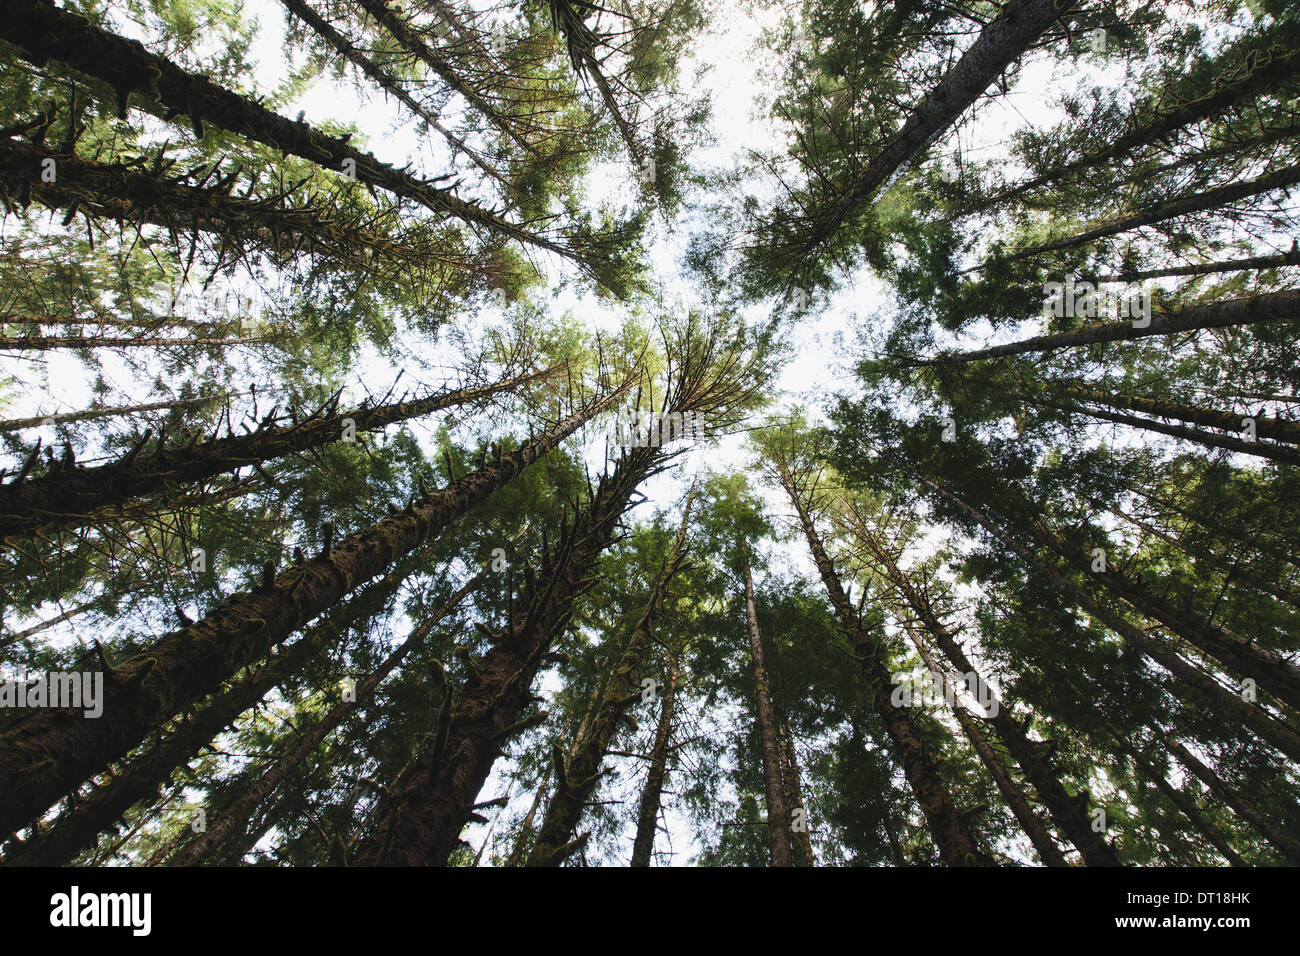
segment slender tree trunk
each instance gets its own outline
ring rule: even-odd
[[[664,786],[667,778],[679,675],[675,659],[670,654],[667,666],[667,679],[664,683],[659,717],[649,763],[647,780],[642,792],[638,808],[637,825],[631,861],[631,867],[649,867],[651,864]]]
[[[1009,0],[998,15],[984,27],[977,39],[911,114],[893,138],[888,140],[846,191],[833,205],[818,216],[819,222],[801,252],[806,255],[828,241],[848,219],[884,185],[908,165],[927,146],[952,125],[1012,63],[1019,59],[1063,13],[1074,5],[1066,0]]]
[[[804,800],[803,789],[798,757],[793,736],[790,732],[788,716],[778,674],[777,698],[778,725],[782,755],[783,783],[792,817],[795,811],[802,811],[802,826],[797,830],[792,827],[795,838],[792,844],[795,866],[816,867],[816,859],[811,840],[811,830],[808,824],[807,808]]]
[[[1108,720],[1107,724],[1116,745],[1132,759],[1135,765],[1183,815],[1217,852],[1232,866],[1246,866],[1245,862],[1229,843],[1223,833],[1203,815],[1189,794],[1171,785],[1163,773],[1155,767],[1128,741],[1127,736]]]
[[[1230,562],[1227,557],[1187,539],[1187,534],[1180,539],[1133,515],[1093,499],[1088,498],[1095,507],[1106,512],[1146,534],[1157,538],[1197,562],[1202,562],[1224,573],[1224,587],[1236,582],[1271,596],[1300,609],[1300,597],[1281,586],[1241,570],[1238,564]]]
[[[209,348],[267,344],[270,340],[265,337],[193,337],[189,338],[146,336],[127,336],[87,335],[67,336],[25,335],[20,337],[0,337],[0,351],[43,351],[60,349],[112,348],[159,347]]]
[[[65,460],[40,476],[19,479],[0,486],[0,539],[77,526],[98,510],[183,484],[199,482],[233,470],[340,441],[355,440],[355,435],[459,405],[475,403],[517,388],[538,376],[529,374],[485,385],[434,393],[418,400],[380,405],[365,405],[345,413],[323,413],[286,425],[268,424],[270,415],[256,431],[181,447],[161,444],[149,455],[138,454],[149,434],[122,460],[85,469]]]
[[[1293,464],[1300,464],[1300,451],[1294,448],[1209,432],[1199,429],[1176,425],[1087,405],[1072,406],[1047,400],[1030,399],[1033,403],[1136,428],[1167,435],[1211,448],[1218,448],[1256,457]],[[1237,429],[1242,428],[1242,418],[1237,420]]]
[[[1240,271],[1261,270],[1300,265],[1300,249],[1293,245],[1292,249],[1286,253],[1229,260],[1214,261],[1183,266],[1174,266],[1151,270],[1133,271],[1095,277],[1094,281],[1098,283],[1126,283],[1166,277],[1199,276]]]
[[[1171,401],[1119,394],[1110,394],[1101,390],[1083,387],[1066,388],[1066,394],[1079,401],[1132,411],[1158,418],[1171,418],[1211,428],[1221,429],[1239,433],[1244,429],[1243,420],[1248,417],[1254,421],[1256,436],[1300,445],[1300,422],[1268,416],[1252,416],[1195,407]]]
[[[1078,234],[1015,252],[1004,259],[1009,262],[1084,245],[1094,241],[1191,214],[1216,209],[1244,199],[1300,184],[1300,164],[1295,164],[1266,174],[1255,179],[1231,183],[1167,201],[1149,209],[1116,218]]]
[[[456,149],[462,152],[484,172],[505,186],[510,185],[506,179],[462,139],[445,128],[436,117],[419,104],[402,86],[399,81],[358,50],[352,43],[309,5],[308,0],[282,0],[286,8],[312,30],[330,47],[358,68],[364,75],[426,122]]]
[[[1159,110],[1159,101],[1153,98],[1157,108],[1150,115],[1132,124],[1129,131],[1117,137],[1102,148],[1087,153],[1077,159],[1060,165],[1043,174],[1009,188],[973,205],[970,211],[974,212],[1001,205],[1053,182],[1092,168],[1156,142],[1197,121],[1218,115],[1246,98],[1270,89],[1295,77],[1300,70],[1300,55],[1295,51],[1283,52],[1250,51],[1241,72],[1223,79],[1219,73],[1213,88],[1205,94],[1167,110]]]
[[[755,720],[761,755],[770,849],[770,864],[775,867],[788,867],[793,865],[789,809],[787,805],[779,740],[772,706],[761,635],[757,621],[753,587],[747,553],[743,570],[744,592],[744,608],[754,672],[755,690]]]
[[[603,476],[588,508],[576,514],[573,529],[564,528],[553,559],[544,554],[542,576],[524,590],[518,611],[511,614],[506,629],[492,634],[492,649],[469,669],[468,677],[454,696],[448,695],[433,742],[421,754],[407,780],[377,808],[371,833],[359,846],[355,858],[360,865],[445,865],[471,815],[472,804],[507,738],[544,718],[544,711],[519,719],[532,696],[531,684],[555,637],[567,625],[574,601],[596,580],[591,575],[637,485],[652,473],[660,455],[659,449],[640,448],[623,457],[608,481]]]
[[[1130,341],[1153,336],[1162,336],[1206,329],[1236,327],[1262,322],[1295,320],[1300,317],[1300,291],[1288,290],[1192,306],[1176,312],[1152,314],[1149,326],[1136,328],[1131,320],[1092,324],[1072,331],[1048,334],[975,351],[946,354],[916,363],[920,365],[955,364],[1032,353],[1042,353],[1109,342]]]
[[[572,258],[571,251],[500,217],[349,145],[346,138],[329,136],[303,122],[290,121],[251,99],[243,97],[146,50],[142,44],[104,31],[77,14],[66,12],[40,0],[3,0],[0,4],[0,35],[18,48],[34,64],[43,65],[52,58],[107,83],[117,91],[121,112],[125,112],[128,96],[133,93],[190,117],[198,135],[207,121],[235,133],[334,170],[354,174],[356,179],[498,234]],[[360,0],[365,8],[383,9],[379,0]]]
[[[574,838],[587,804],[603,776],[602,764],[629,705],[641,697],[641,690],[634,688],[634,674],[642,665],[652,640],[652,632],[666,598],[669,585],[682,566],[685,555],[685,534],[689,503],[676,542],[660,568],[649,597],[613,670],[598,711],[590,726],[579,736],[566,759],[558,743],[554,747],[553,762],[556,784],[526,866],[558,866],[581,845],[582,838]]]
[[[137,415],[146,412],[167,409],[177,412],[202,407],[227,400],[234,395],[220,395],[189,400],[169,401],[90,409],[79,411],[5,420],[0,420],[0,431],[12,431],[43,426],[48,422],[57,425],[111,417]]]
[[[1182,764],[1207,787],[1213,795],[1227,805],[1266,839],[1268,843],[1293,865],[1300,865],[1300,840],[1278,827],[1248,799],[1224,780],[1222,776],[1204,764],[1173,737],[1165,737],[1164,743]]]
[[[784,463],[777,463],[783,485],[796,509],[799,520],[841,626],[852,642],[855,654],[863,664],[875,708],[883,722],[905,774],[920,805],[943,861],[949,865],[980,865],[988,862],[988,857],[979,849],[964,817],[958,811],[921,737],[906,710],[893,704],[891,699],[894,688],[880,646],[865,632],[823,546],[810,516]]]
[[[1244,640],[1210,620],[1194,617],[1190,611],[1182,611],[1141,582],[1130,578],[1117,566],[1109,564],[1104,572],[1092,573],[1089,557],[1074,548],[1041,521],[1034,521],[1035,537],[1082,573],[1089,574],[1107,590],[1149,618],[1158,621],[1199,652],[1215,658],[1241,676],[1254,678],[1258,685],[1300,713],[1300,669],[1276,652]]]
[[[506,135],[527,152],[533,148],[520,134],[512,120],[504,115],[456,74],[449,63],[434,53],[402,17],[389,8],[385,0],[355,0],[360,6],[397,40],[400,45],[428,66],[447,86],[460,95],[496,129]]]
[[[278,257],[301,251],[345,262],[372,262],[360,254],[369,252],[396,262],[413,262],[421,256],[439,257],[435,250],[403,245],[361,227],[325,216],[309,203],[290,204],[288,191],[258,199],[235,196],[235,176],[209,186],[191,185],[189,173],[169,178],[160,171],[146,171],[143,165],[92,162],[70,153],[53,153],[13,139],[0,139],[0,193],[18,206],[27,206],[33,199],[50,210],[67,210],[65,225],[79,212],[101,219],[133,224],[150,223],[178,235],[198,230],[272,251]],[[52,161],[56,179],[44,182],[45,167]],[[203,178],[204,182],[219,172],[215,166]],[[159,153],[157,165],[164,163]]]
[[[260,658],[298,628],[454,522],[597,415],[613,407],[628,391],[630,380],[518,448],[479,469],[413,501],[408,508],[334,545],[331,526],[325,530],[326,545],[319,556],[275,576],[273,567],[266,567],[260,593],[235,595],[207,617],[159,639],[150,648],[115,666],[104,663],[103,714],[95,720],[84,720],[80,712],[48,709],[26,715],[0,734],[0,831],[11,832],[45,810],[66,792],[123,755],[161,723],[213,691],[240,668]]]
[[[412,649],[420,645],[439,622],[454,610],[467,595],[479,587],[483,576],[481,572],[459,589],[447,602],[420,622],[400,645],[390,653],[370,675],[355,688],[354,700],[339,702],[262,774],[202,833],[171,861],[173,865],[189,866],[204,862],[216,848],[244,831],[254,811],[360,704],[368,700],[382,681],[402,662]],[[248,846],[240,847],[247,853]]]

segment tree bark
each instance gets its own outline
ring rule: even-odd
[[[1222,776],[1207,766],[1186,749],[1184,745],[1168,735],[1164,741],[1174,755],[1189,771],[1206,785],[1212,794],[1228,806],[1265,838],[1291,865],[1300,865],[1300,840],[1278,827],[1248,799],[1224,780]]]
[[[802,252],[807,255],[829,240],[848,219],[883,185],[903,169],[925,148],[953,124],[1013,62],[1017,60],[1073,3],[1066,0],[1009,0],[997,16],[984,27],[977,39],[913,112],[891,140],[887,142],[842,196],[827,210],[818,216],[820,220]]]
[[[1300,291],[1288,290],[1193,306],[1174,312],[1153,314],[1148,327],[1135,327],[1131,320],[1092,324],[1072,331],[1048,334],[975,351],[945,354],[916,363],[920,365],[954,364],[1031,353],[1039,353],[1109,342],[1124,341],[1210,329],[1242,326],[1260,322],[1293,320],[1300,317]]]
[[[755,722],[760,745],[770,849],[770,865],[776,867],[788,867],[793,865],[789,809],[787,805],[779,740],[773,711],[760,630],[758,626],[748,555],[746,555],[743,572],[744,590],[744,609],[754,673],[755,689]]]
[[[479,402],[505,391],[514,389],[539,376],[528,374],[490,384],[433,393],[415,401],[363,406],[344,413],[319,414],[287,425],[269,424],[270,416],[252,433],[216,439],[183,447],[161,445],[148,455],[137,454],[140,446],[119,461],[86,469],[64,461],[40,476],[19,479],[0,486],[0,540],[77,526],[98,510],[181,485],[195,483],[244,467],[345,440],[345,431],[362,433],[459,405]]]
[[[659,569],[649,597],[613,670],[594,719],[579,736],[566,759],[558,744],[554,748],[556,784],[531,852],[526,861],[527,866],[558,866],[576,849],[574,836],[586,807],[603,774],[602,764],[629,705],[641,696],[641,691],[634,688],[634,673],[643,663],[652,639],[652,632],[667,595],[667,588],[683,565],[686,522],[689,504],[676,542]]]
[[[630,866],[635,867],[647,867],[651,865],[663,790],[667,777],[679,676],[675,659],[668,658],[667,679],[663,685],[662,701],[649,763],[647,780],[642,792],[638,808],[637,825]]]
[[[290,121],[252,100],[217,85],[205,77],[187,72],[165,58],[148,52],[141,43],[108,33],[78,15],[58,9],[43,0],[1,0],[0,34],[39,67],[52,58],[111,85],[117,92],[122,112],[131,93],[190,117],[199,135],[204,121],[337,171],[345,171],[345,162],[359,180],[471,224],[487,228],[500,235],[572,258],[572,251],[397,168],[349,145],[345,138],[329,136],[303,122]],[[378,0],[360,0],[365,7],[383,9]]]

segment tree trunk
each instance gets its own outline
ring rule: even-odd
[[[1300,840],[1278,827],[1255,807],[1253,803],[1224,780],[1222,776],[1207,766],[1192,754],[1178,741],[1167,735],[1163,740],[1170,750],[1187,769],[1207,786],[1212,794],[1228,806],[1265,838],[1269,844],[1293,865],[1300,865]]]
[[[1195,407],[1166,400],[1119,394],[1109,394],[1097,389],[1082,387],[1070,387],[1065,390],[1066,394],[1083,402],[1108,406],[1115,409],[1125,409],[1157,418],[1171,418],[1207,427],[1240,433],[1243,429],[1243,419],[1250,418],[1255,422],[1255,435],[1300,446],[1300,422],[1268,416],[1252,416]]]
[[[839,199],[828,209],[815,217],[820,220],[800,254],[806,256],[828,241],[864,202],[914,160],[917,155],[955,122],[1011,64],[1017,60],[1074,3],[1063,0],[1009,0],[994,19],[985,26],[976,40],[912,113],[894,137],[887,142]]]
[[[788,867],[793,865],[789,811],[787,806],[780,747],[772,705],[760,630],[758,626],[748,554],[743,570],[744,592],[744,610],[754,672],[755,690],[755,723],[760,745],[770,847],[770,864],[775,867]]]
[[[0,831],[11,832],[44,811],[69,789],[121,757],[161,723],[213,691],[240,668],[257,659],[353,589],[391,567],[393,563],[446,528],[596,416],[615,406],[631,386],[629,380],[517,449],[490,464],[412,502],[408,508],[333,545],[331,525],[321,555],[274,577],[274,568],[266,568],[260,594],[237,594],[205,618],[159,639],[152,646],[115,667],[105,663],[104,712],[97,720],[85,720],[80,713],[47,709],[24,716],[0,734]]]
[[[1295,52],[1250,51],[1241,73],[1217,82],[1209,92],[1163,112],[1156,110],[1151,117],[1134,124],[1128,132],[1120,135],[1103,148],[1084,155],[1029,180],[1011,187],[973,205],[970,213],[1004,204],[1050,183],[1091,168],[1163,139],[1197,121],[1216,116],[1248,97],[1270,89],[1296,76],[1300,69],[1300,55]]]
[[[1159,622],[1199,652],[1214,658],[1243,677],[1253,678],[1260,687],[1300,713],[1300,669],[1276,652],[1244,640],[1209,620],[1196,619],[1175,607],[1144,584],[1125,575],[1119,567],[1109,564],[1104,572],[1092,573],[1088,556],[1079,552],[1041,521],[1034,521],[1036,537],[1082,573],[1089,574],[1100,582],[1103,587],[1147,617]]]
[[[1025,794],[1012,778],[1001,758],[994,750],[978,723],[954,693],[951,707],[959,724],[1028,838],[1045,866],[1063,867],[1069,865],[1061,851],[1030,805]],[[904,629],[931,672],[941,677],[946,697],[952,682],[944,668],[912,626],[906,624]],[[958,673],[975,673],[971,670]]]
[[[1072,248],[1115,235],[1127,232],[1182,216],[1215,209],[1243,199],[1283,189],[1300,183],[1300,164],[1295,164],[1250,180],[1231,183],[1167,201],[1149,209],[1116,218],[1078,234],[1015,252],[1003,260],[1011,262],[1050,252]]]
[[[175,411],[188,410],[227,400],[234,395],[222,395],[188,400],[176,400],[92,409],[24,418],[0,420],[0,431],[12,431],[42,426],[47,422],[57,425],[111,417],[134,415],[146,412],[167,409]]]
[[[446,139],[454,149],[463,152],[484,172],[505,186],[510,185],[505,178],[463,140],[452,133],[439,122],[436,116],[427,111],[401,86],[400,82],[359,51],[353,44],[310,6],[307,0],[282,0],[286,8],[319,36],[325,43],[355,66],[367,77],[387,93],[393,96]]]
[[[1044,335],[975,351],[944,354],[932,359],[920,361],[918,365],[954,364],[1031,353],[1041,353],[1108,342],[1127,341],[1206,329],[1242,326],[1260,322],[1293,320],[1300,317],[1300,291],[1287,290],[1188,307],[1177,312],[1152,314],[1148,327],[1135,327],[1130,320],[1091,324],[1075,330]]]
[[[1214,711],[1226,719],[1236,719],[1266,742],[1294,760],[1300,760],[1300,734],[1276,720],[1267,712],[1230,691],[1212,676],[1184,659],[1168,642],[1135,626],[1048,565],[1028,547],[1009,535],[990,519],[958,497],[912,469],[902,466],[909,474],[966,513],[998,541],[1053,583],[1056,588],[1095,618],[1167,670],[1183,684],[1200,692]]]
[[[1211,448],[1218,448],[1265,459],[1285,462],[1289,464],[1300,464],[1300,451],[1290,447],[1260,442],[1232,436],[1222,435],[1180,425],[1167,424],[1163,422],[1085,405],[1072,406],[1045,400],[1030,398],[1033,403],[1088,416],[1094,418],[1166,435]],[[1241,427],[1240,417],[1237,421],[1237,428]]]
[[[0,484],[0,540],[77,526],[98,510],[183,484],[197,482],[244,467],[356,437],[356,433],[375,430],[450,407],[477,402],[516,388],[539,376],[527,375],[486,385],[435,393],[414,401],[362,407],[343,413],[322,413],[287,425],[270,424],[271,415],[252,433],[216,439],[183,447],[161,445],[145,457],[138,454],[149,434],[122,460],[85,469],[65,460],[42,475]]]
[[[531,151],[532,147],[520,134],[511,120],[505,116],[476,91],[472,89],[455,73],[450,64],[435,54],[411,28],[407,22],[387,5],[386,0],[356,0],[359,6],[372,16],[376,21],[396,39],[399,45],[423,62],[454,91],[460,95],[496,129],[511,139],[525,151]]]
[[[1078,848],[1087,866],[1119,866],[1120,862],[1108,842],[1090,826],[1086,795],[1069,796],[1043,751],[1043,743],[1030,740],[1026,733],[1029,721],[1018,722],[1013,718],[1011,701],[1004,701],[990,721],[999,737],[1036,791],[1056,825]],[[868,549],[924,628],[959,675],[978,673],[962,647],[939,619],[926,595],[920,592],[900,569],[890,553],[869,529],[858,523],[854,528],[855,535]],[[1058,866],[1044,856],[1044,864]]]
[[[144,164],[100,163],[78,158],[73,153],[51,153],[13,139],[0,139],[0,194],[20,208],[35,200],[50,210],[68,210],[65,225],[78,213],[129,224],[149,223],[167,229],[175,236],[199,230],[270,251],[277,259],[299,250],[339,261],[373,263],[361,254],[369,252],[396,262],[413,262],[431,251],[395,242],[369,230],[324,216],[309,204],[289,204],[290,189],[259,199],[233,196],[234,177],[211,186],[191,185],[191,173],[169,178],[160,172],[146,172]],[[43,182],[44,164],[54,161],[55,181]],[[219,164],[203,175],[203,181],[217,176]]]
[[[1163,277],[1198,276],[1230,272],[1268,269],[1300,265],[1300,250],[1293,245],[1292,250],[1281,254],[1251,257],[1234,260],[1224,260],[1141,271],[1134,271],[1094,277],[1095,283],[1128,283]]]
[[[343,138],[326,135],[305,123],[288,120],[251,99],[243,97],[146,50],[141,43],[108,33],[76,14],[61,10],[41,0],[3,0],[0,35],[18,48],[34,64],[43,65],[52,58],[107,83],[116,90],[122,113],[132,93],[161,104],[174,114],[187,114],[200,135],[204,121],[331,169],[352,172],[357,179],[466,222],[571,258],[573,253],[561,245],[536,234],[353,147]],[[360,0],[366,8],[383,8],[378,0]]]
[[[649,867],[651,863],[664,785],[667,777],[677,690],[679,676],[675,659],[668,658],[667,679],[664,683],[660,713],[650,758],[647,780],[642,792],[638,808],[637,825],[630,866],[635,867]]]

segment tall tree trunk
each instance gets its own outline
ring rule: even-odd
[[[229,394],[185,400],[174,400],[109,407],[23,418],[0,420],[0,431],[12,431],[42,426],[47,423],[58,425],[111,417],[137,415],[146,412],[167,409],[176,412],[198,408],[227,400],[235,395]]]
[[[1249,53],[1240,72],[1225,78],[1218,73],[1212,90],[1169,109],[1161,110],[1159,97],[1151,98],[1156,108],[1151,115],[1131,124],[1130,129],[1105,145],[976,203],[969,210],[974,212],[1001,205],[1053,182],[1092,168],[1161,140],[1195,122],[1216,116],[1248,97],[1275,87],[1300,74],[1300,55],[1295,51],[1285,51],[1280,48],[1270,51],[1256,50]]]
[[[641,697],[641,691],[634,688],[634,674],[642,665],[652,640],[652,632],[666,598],[669,585],[683,565],[685,554],[685,535],[690,506],[689,500],[680,530],[674,545],[659,569],[649,597],[613,670],[594,719],[576,741],[566,758],[558,743],[554,747],[553,762],[556,784],[526,866],[558,866],[578,848],[585,836],[573,839],[587,804],[603,775],[602,764],[629,705]]]
[[[1148,209],[1115,218],[1081,233],[1015,252],[1005,257],[1004,261],[1011,262],[1050,252],[1073,248],[1104,238],[1127,232],[1182,216],[1219,208],[1246,198],[1265,194],[1300,184],[1300,164],[1294,164],[1250,180],[1235,182],[1169,200]]]
[[[991,745],[982,728],[950,688],[953,682],[941,664],[912,625],[905,625],[904,629],[929,670],[941,678],[945,695],[952,694],[952,709],[963,731],[1023,830],[1045,866],[1063,867],[1069,865],[1060,849],[1029,803],[1025,794],[1011,776],[1007,767]],[[974,673],[974,670],[958,673]]]
[[[770,864],[775,867],[788,867],[793,865],[789,809],[787,805],[779,740],[772,706],[761,635],[757,620],[749,558],[746,552],[743,570],[744,610],[754,672],[755,692],[755,723],[760,745],[770,851]]]
[[[154,799],[175,769],[183,764],[268,693],[336,643],[348,628],[388,605],[405,576],[406,569],[395,570],[364,589],[346,603],[336,605],[300,639],[267,658],[264,664],[212,697],[197,713],[179,721],[154,746],[132,759],[105,784],[74,804],[46,828],[36,830],[28,840],[18,843],[12,841],[4,850],[5,865],[65,866],[137,802]]]
[[[1111,394],[1095,388],[1069,387],[1064,393],[1082,402],[1108,406],[1115,409],[1125,409],[1158,418],[1171,418],[1195,424],[1240,433],[1243,429],[1243,419],[1252,418],[1257,436],[1300,445],[1300,423],[1271,416],[1253,416],[1196,407],[1167,400],[1120,394]]]
[[[325,530],[326,545],[319,556],[275,576],[273,567],[266,567],[260,593],[235,595],[207,617],[159,639],[152,646],[115,667],[104,662],[103,715],[87,721],[79,712],[47,709],[24,716],[0,734],[0,832],[13,831],[51,806],[60,796],[130,750],[161,723],[213,691],[240,668],[257,659],[353,589],[390,568],[398,560],[446,528],[596,416],[615,406],[631,385],[630,379],[544,432],[520,448],[505,455],[498,445],[498,459],[434,492],[421,495],[404,510],[334,545],[332,526]]]
[[[353,701],[341,700],[246,789],[207,829],[171,860],[172,865],[189,866],[204,862],[215,849],[246,830],[251,815],[264,800],[361,704],[368,700],[382,681],[403,661],[410,651],[422,643],[437,624],[457,607],[464,598],[480,586],[483,575],[481,571],[459,589],[448,601],[414,627],[406,639],[386,657],[366,679],[356,686]],[[237,848],[247,852],[248,846]]]
[[[1300,249],[1293,245],[1292,250],[1280,254],[1250,257],[1240,259],[1214,261],[1183,266],[1174,266],[1149,270],[1131,271],[1094,277],[1096,283],[1126,283],[1166,277],[1199,276],[1240,271],[1261,270],[1300,265]]]
[[[1041,353],[1108,342],[1124,341],[1210,329],[1242,326],[1260,322],[1285,321],[1300,318],[1300,291],[1288,290],[1191,306],[1176,312],[1152,314],[1148,327],[1135,327],[1131,320],[1092,324],[1070,331],[1037,336],[1019,341],[968,352],[949,353],[915,363],[919,365],[955,364],[1032,353]]]
[[[1107,719],[1106,723],[1116,746],[1130,757],[1134,764],[1180,812],[1217,852],[1232,866],[1245,866],[1245,862],[1227,840],[1223,833],[1203,815],[1190,795],[1169,783],[1164,774],[1147,760],[1140,751],[1129,742],[1128,736]]]
[[[1209,432],[1203,430],[1136,416],[1087,405],[1070,405],[1043,399],[1029,398],[1032,403],[1131,427],[1167,435],[1211,448],[1218,448],[1265,459],[1300,465],[1300,451],[1294,448]],[[1237,418],[1237,430],[1242,427],[1242,419]]]
[[[216,179],[212,186],[190,184],[195,171],[170,177],[159,171],[146,171],[143,163],[101,163],[79,158],[73,152],[50,152],[13,139],[0,138],[0,195],[20,208],[34,200],[50,210],[67,210],[65,225],[79,212],[97,218],[132,224],[152,223],[177,235],[200,231],[267,250],[280,259],[299,250],[338,261],[373,265],[366,252],[393,262],[410,263],[422,256],[440,258],[436,250],[402,244],[354,224],[327,217],[309,203],[290,204],[291,188],[258,199],[234,196],[235,175],[222,180],[218,164],[204,174],[201,180]],[[53,160],[56,177],[52,183],[43,181],[44,165]],[[155,166],[165,163],[160,152]]]
[[[997,16],[984,27],[977,39],[910,115],[898,132],[888,141],[838,200],[828,209],[816,216],[819,222],[799,254],[806,256],[829,240],[848,219],[883,186],[914,160],[919,153],[953,124],[1011,64],[1020,58],[1063,13],[1075,5],[1067,0],[1008,0]]]
[[[954,866],[986,864],[989,859],[978,847],[963,815],[959,813],[918,731],[905,709],[894,705],[891,699],[894,689],[881,649],[867,634],[837,576],[793,479],[784,462],[777,461],[777,466],[783,485],[796,509],[800,523],[842,629],[852,642],[855,656],[862,662],[876,711],[880,716],[893,745],[894,751],[914,792],[944,862]]]
[[[448,62],[437,55],[415,32],[406,20],[389,8],[385,0],[356,0],[359,6],[396,39],[399,44],[425,64],[454,91],[460,95],[496,129],[511,139],[527,152],[533,148],[520,133],[512,119],[504,115],[480,94],[459,77]]]
[[[1259,686],[1300,713],[1300,669],[1278,653],[1245,640],[1207,619],[1199,619],[1189,611],[1182,611],[1141,582],[1128,577],[1118,566],[1108,563],[1105,572],[1092,573],[1089,556],[1072,547],[1058,534],[1039,520],[1035,520],[1033,534],[1045,546],[1058,554],[1079,571],[1100,582],[1101,586],[1152,620],[1158,621],[1199,652],[1214,658],[1243,677],[1253,678]]]
[[[1247,798],[1224,780],[1222,776],[1207,766],[1186,749],[1184,745],[1169,735],[1163,741],[1180,762],[1209,789],[1212,794],[1228,806],[1265,838],[1275,849],[1293,865],[1300,865],[1300,840],[1278,827]]]
[[[808,815],[803,793],[802,781],[794,738],[790,731],[788,716],[778,672],[777,695],[778,728],[782,754],[783,783],[792,817],[795,811],[802,811],[802,826],[797,830],[791,827],[795,836],[792,846],[794,853],[794,866],[816,867],[816,859],[811,840],[811,829],[808,825]]]
[[[449,142],[454,149],[463,152],[484,172],[505,186],[509,186],[508,180],[465,142],[443,126],[434,115],[421,106],[402,86],[400,82],[362,53],[323,17],[312,8],[307,0],[281,0],[287,9],[310,28],[329,46],[359,69],[364,75],[426,122]]]
[[[0,351],[43,351],[61,349],[159,347],[206,348],[229,347],[247,345],[267,344],[270,340],[265,337],[193,337],[189,338],[146,336],[75,335],[67,336],[23,335],[19,337],[0,336]]]
[[[553,557],[545,553],[540,579],[530,575],[519,606],[503,630],[491,634],[492,648],[470,668],[467,678],[454,695],[448,693],[433,741],[420,755],[407,779],[377,808],[371,833],[358,847],[355,860],[362,865],[445,865],[471,815],[473,804],[507,738],[544,718],[544,711],[519,718],[532,696],[532,682],[556,635],[567,626],[574,601],[595,582],[591,576],[638,484],[654,472],[660,450],[642,447],[623,457],[608,480],[603,476],[588,508],[576,512],[573,528],[564,527]]]
[[[200,136],[204,121],[336,171],[352,171],[356,179],[506,237],[573,258],[572,251],[459,197],[350,146],[345,138],[329,136],[303,122],[290,121],[252,100],[217,85],[205,77],[187,72],[165,58],[148,52],[141,43],[106,32],[78,15],[58,9],[43,0],[0,0],[0,36],[14,45],[35,65],[54,59],[111,85],[117,92],[121,112],[125,112],[128,96],[133,93],[162,105],[175,114],[188,115]],[[383,8],[379,0],[361,0],[363,6]]]
[[[635,867],[647,867],[651,864],[664,786],[667,778],[679,675],[676,661],[670,653],[667,662],[667,678],[663,685],[660,711],[650,758],[647,778],[638,806],[637,824],[630,866]]]
[[[321,413],[286,425],[271,424],[269,415],[256,431],[180,447],[161,444],[149,455],[138,454],[149,434],[122,460],[84,469],[66,460],[42,475],[15,480],[0,486],[0,540],[77,526],[98,510],[183,484],[198,482],[243,467],[353,438],[355,434],[379,429],[446,408],[478,402],[516,388],[539,376],[528,374],[486,385],[433,393],[415,401],[363,406],[343,413],[322,408]]]

